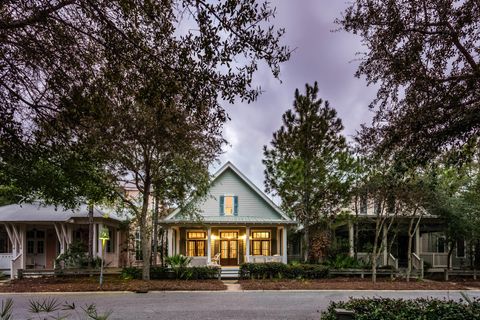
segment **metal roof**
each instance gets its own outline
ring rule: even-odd
[[[40,202],[35,202],[30,204],[25,203],[23,204],[15,204],[3,206],[0,207],[0,223],[5,222],[45,222],[49,221],[56,222],[65,222],[72,218],[84,218],[88,217],[88,209],[87,205],[82,205],[75,209],[67,209],[62,206],[45,205]],[[119,221],[124,220],[109,210],[94,207],[94,218],[108,218]]]
[[[199,223],[222,224],[296,224],[296,222],[292,220],[277,219],[269,218],[265,218],[253,216],[202,216],[201,219],[198,219],[186,217],[177,217],[167,220],[160,221],[163,223],[170,224],[181,223]]]

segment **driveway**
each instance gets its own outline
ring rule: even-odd
[[[399,298],[433,297],[438,298],[457,299],[461,298],[460,292],[392,291],[294,291],[244,292],[227,292],[151,292],[146,294],[126,293],[92,293],[58,294],[0,294],[0,300],[10,297],[14,299],[15,306],[14,319],[25,319],[29,316],[27,312],[29,299],[43,299],[49,297],[54,297],[61,301],[75,302],[77,306],[83,306],[89,303],[96,303],[99,311],[110,310],[114,311],[110,319],[186,319],[190,320],[203,319],[319,319],[320,311],[325,309],[331,301],[343,300],[349,297],[367,297],[377,296]],[[468,291],[467,294],[473,297],[480,297],[480,291]]]

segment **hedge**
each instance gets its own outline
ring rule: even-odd
[[[394,299],[386,298],[355,298],[347,301],[337,302],[331,302],[327,310],[322,313],[321,320],[333,320],[337,319],[334,310],[338,308],[355,311],[355,320],[398,320],[402,319],[417,320],[480,320],[480,299],[476,298],[472,299],[455,301],[451,300],[427,299],[421,298],[413,300]]]
[[[150,272],[150,277],[152,280],[167,279],[199,280],[212,279],[218,279],[220,272],[220,268],[216,267],[188,267],[178,268],[174,270],[170,268],[164,267],[151,267]],[[138,268],[132,267],[122,268],[122,278],[127,279],[142,279],[142,270]]]
[[[266,263],[245,263],[240,266],[240,278],[247,279],[287,278],[292,279],[302,278],[309,279],[319,279],[328,277],[329,271],[328,267],[322,265],[312,264],[306,264],[290,265],[274,262],[270,262]]]

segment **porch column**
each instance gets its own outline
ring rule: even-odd
[[[168,256],[173,256],[173,231],[172,227],[170,227],[167,229],[167,233],[168,249]]]
[[[246,227],[246,258],[246,262],[250,262],[250,227]]]
[[[117,230],[116,233],[116,241],[115,256],[116,266],[119,267],[120,267],[120,248],[121,234],[119,230]],[[155,262],[156,264],[156,261]]]
[[[354,227],[352,221],[348,221],[348,228],[349,234],[348,232],[349,240],[349,254],[352,258],[354,255]]]
[[[97,246],[98,242],[97,237],[97,224],[94,223],[93,226],[93,247],[92,245],[93,256],[96,257],[98,256],[98,250]]]
[[[175,245],[175,249],[174,254],[180,254],[180,227],[176,227],[175,240],[176,244]]]
[[[211,262],[211,227],[208,227],[207,230],[207,264],[208,266]]]
[[[286,264],[287,262],[287,229],[285,225],[282,230],[283,231],[282,238],[282,262]]]
[[[415,252],[419,257],[420,255],[420,245],[421,247],[420,238],[420,224],[416,230],[415,235]]]
[[[382,241],[383,245],[383,265],[388,265],[388,247],[387,228],[385,224],[383,227],[383,237]]]
[[[103,255],[102,241],[99,237],[98,239],[97,242],[97,246],[99,254],[99,255],[102,259],[104,258]],[[98,231],[99,235],[100,233],[103,228],[103,224],[101,223],[99,223],[98,226]]]

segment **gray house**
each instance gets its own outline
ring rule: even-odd
[[[181,254],[192,257],[192,265],[208,265],[214,263],[223,266],[236,266],[244,262],[280,262],[287,263],[287,228],[297,223],[287,216],[257,187],[231,163],[227,162],[214,176],[207,198],[196,204],[199,218],[193,218],[179,208],[173,212],[161,222],[167,229],[168,235],[168,255]]]

